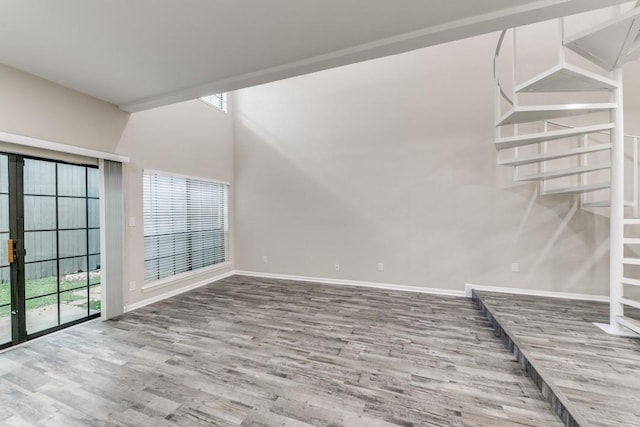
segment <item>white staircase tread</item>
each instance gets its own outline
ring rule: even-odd
[[[626,328],[636,333],[636,334],[640,334],[640,321],[624,316],[617,316],[616,319],[617,323]]]
[[[624,284],[629,285],[636,286],[640,286],[640,280],[631,278],[623,277],[621,282]]]
[[[611,79],[569,64],[560,64],[521,84],[515,87],[515,93],[526,92],[556,92],[579,91],[592,91],[609,90],[618,87],[617,81]]]
[[[536,174],[528,175],[520,177],[516,177],[514,181],[535,181],[565,177],[585,173],[611,168],[611,162],[607,163],[581,166],[563,169],[548,171]]]
[[[640,244],[640,238],[624,238],[623,240],[623,244],[633,244],[635,245]]]
[[[521,146],[548,141],[572,137],[581,135],[610,130],[615,127],[615,123],[604,123],[595,125],[575,127],[551,131],[520,135],[500,138],[495,140],[497,150]]]
[[[606,189],[610,187],[610,183],[598,183],[596,184],[592,184],[561,188],[546,190],[540,195],[554,195],[558,194],[579,193],[583,193],[601,190]]]
[[[623,220],[623,224],[628,225],[640,225],[640,218],[626,218]]]
[[[570,49],[603,68],[610,71],[624,64],[629,58],[625,58],[637,36],[640,23],[640,8],[635,8],[615,18],[567,39],[564,43],[566,47]]]
[[[620,303],[621,303],[628,306],[636,308],[640,308],[640,301],[632,300],[634,299],[625,298],[621,298],[619,299]]]
[[[632,257],[626,257],[624,258],[623,259],[623,264],[632,265],[640,265],[640,258]]]
[[[521,106],[514,107],[501,118],[496,124],[496,126],[546,120],[555,118],[572,116],[592,113],[609,111],[616,108],[616,103],[590,103],[588,104],[571,104],[549,105]]]
[[[582,207],[585,208],[591,208],[606,207],[610,207],[610,200],[604,200],[602,201],[586,202],[582,203]]]
[[[506,166],[518,166],[546,161],[583,154],[607,150],[611,149],[612,145],[609,143],[605,144],[600,144],[586,147],[582,147],[558,152],[546,153],[530,157],[514,158],[507,160],[501,160],[496,164]]]

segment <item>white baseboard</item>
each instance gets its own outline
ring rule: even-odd
[[[166,292],[161,294],[135,303],[129,304],[125,306],[125,313],[145,306],[159,301],[197,288],[226,278],[237,273],[233,270],[214,276],[208,278],[186,286]]]
[[[607,296],[586,294],[570,293],[538,290],[489,286],[466,283],[465,286],[465,294],[468,298],[472,298],[472,290],[487,291],[492,292],[534,296],[577,300],[603,302],[609,302],[609,297]]]
[[[234,274],[255,277],[270,278],[274,279],[298,281],[325,284],[362,287],[390,290],[411,292],[451,296],[464,297],[465,295],[464,291],[425,287],[421,286],[410,286],[373,282],[356,281],[339,279],[279,274],[268,273],[236,270]]]
[[[466,283],[464,291],[420,286],[412,286],[384,283],[347,280],[341,279],[304,276],[237,270],[232,270],[197,282],[138,302],[126,305],[125,313],[153,303],[226,278],[235,275],[307,282],[313,283],[360,287],[429,294],[471,298],[473,290],[534,296],[601,302],[609,302],[608,296],[525,289],[490,286]]]

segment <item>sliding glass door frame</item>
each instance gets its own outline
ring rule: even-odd
[[[91,252],[89,231],[97,228],[90,225],[89,214],[89,200],[99,198],[89,194],[88,169],[85,169],[85,191],[84,196],[65,196],[59,194],[58,164],[92,168],[96,166],[69,163],[50,159],[21,155],[0,153],[8,158],[9,243],[7,241],[7,253],[13,252],[13,260],[10,264],[11,314],[11,341],[6,343],[0,343],[0,350],[61,329],[99,317],[101,312],[91,313],[91,288],[96,286],[100,287],[100,283],[92,283],[92,272],[90,258],[96,256],[100,257],[99,248],[97,254]],[[55,271],[56,281],[55,292],[27,298],[26,273],[27,256],[25,244],[26,239],[25,228],[25,190],[24,186],[25,178],[25,159],[54,163],[56,167],[55,180],[55,195],[51,194],[47,197],[55,197],[55,230],[56,234],[55,249],[55,259],[47,259],[46,262],[55,261],[56,266]],[[87,316],[63,322],[60,311],[62,293],[68,293],[83,288],[84,286],[61,291],[61,285],[62,275],[60,267],[60,259],[86,258],[86,284],[87,294],[86,298],[87,310]],[[61,197],[80,198],[85,198],[85,226],[71,230],[84,231],[86,240],[85,253],[68,257],[61,257],[60,246],[60,230],[66,230],[60,228],[59,214],[59,201]],[[56,295],[57,302],[56,325],[29,334],[27,330],[27,299]]]

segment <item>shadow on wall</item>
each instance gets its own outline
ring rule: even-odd
[[[490,60],[495,41],[492,36],[474,40],[479,53],[467,57],[469,41],[461,41],[452,52],[452,44],[291,79],[240,91],[236,94],[235,159],[238,253],[237,268],[247,270],[460,290],[465,283],[602,294],[607,290],[608,265],[601,255],[604,237],[608,236],[608,220],[575,209],[572,197],[539,198],[533,184],[509,185],[501,176],[509,172],[496,166],[493,132],[493,101]],[[511,262],[521,263],[521,273],[511,273]],[[465,102],[452,102],[452,95],[466,95]],[[384,263],[384,272],[376,271],[377,263]],[[446,58],[460,62],[454,68]],[[469,69],[485,70],[471,75]],[[334,264],[340,264],[340,272],[334,271]]]

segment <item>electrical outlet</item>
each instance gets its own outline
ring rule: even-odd
[[[520,264],[518,263],[512,263],[511,266],[511,271],[514,273],[519,273],[520,271]]]
[[[130,281],[129,285],[130,291],[135,291],[136,289],[136,282],[134,281]]]
[[[379,272],[383,272],[384,270],[384,264],[382,263],[378,263],[377,266],[377,271]]]
[[[340,270],[340,266],[339,264],[335,264],[335,272],[339,272]]]
[[[268,258],[265,254],[263,257],[263,263],[266,263],[264,264],[268,263]]]

